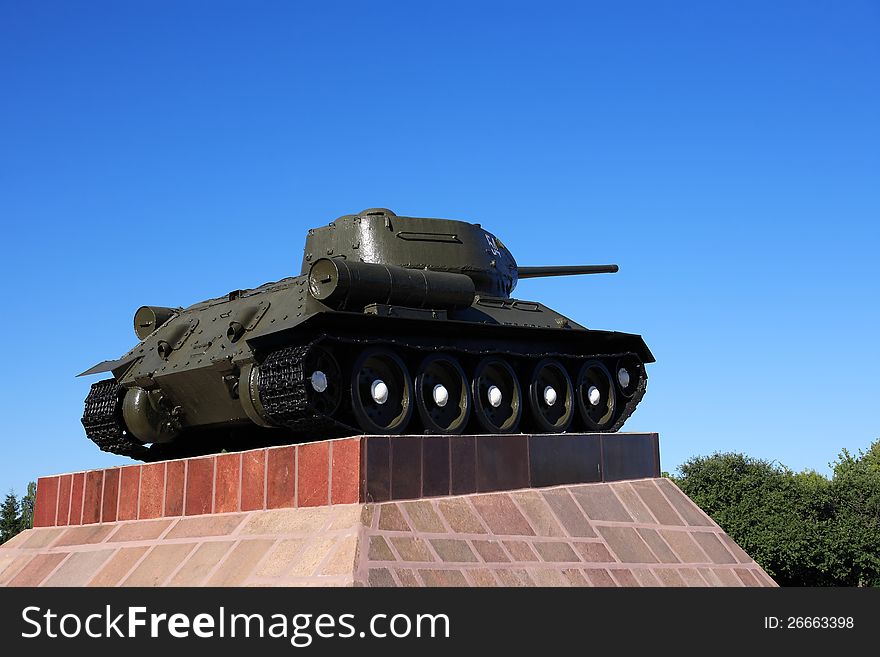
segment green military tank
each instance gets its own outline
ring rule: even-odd
[[[520,267],[501,240],[477,224],[454,220],[397,216],[388,209],[369,209],[308,231],[300,275],[180,308],[143,306],[134,313],[134,330],[140,342],[121,358],[96,365],[81,375],[113,374],[91,386],[82,420],[87,436],[105,451],[146,460],[232,449],[244,445],[285,443],[354,434],[430,434],[617,431],[632,413],[646,390],[646,367],[654,358],[640,335],[586,328],[539,303],[510,297],[519,278],[617,272],[617,265]]]

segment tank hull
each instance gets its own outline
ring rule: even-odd
[[[95,384],[87,398],[82,422],[88,435],[101,449],[145,460],[350,434],[617,431],[632,413],[646,389],[646,365],[655,359],[639,334],[587,329],[540,303],[509,297],[517,278],[515,261],[500,241],[476,225],[444,220],[416,219],[399,231],[401,217],[366,212],[309,234],[302,275],[212,299],[185,308],[143,307],[135,314],[135,330],[141,342],[120,359],[99,364],[82,374],[110,373],[111,377]],[[361,253],[337,253],[348,244]],[[317,248],[333,257],[313,257]],[[470,265],[483,252],[485,260]]]
[[[291,415],[264,409],[259,402],[268,392],[259,388],[263,365],[271,355],[291,349],[302,350],[293,360],[303,359],[311,348],[329,349],[339,363],[339,371],[348,370],[364,349],[382,349],[397,354],[413,377],[423,360],[432,354],[454,358],[469,380],[480,361],[492,357],[504,359],[513,369],[524,391],[537,362],[550,358],[559,362],[574,382],[584,361],[602,361],[610,372],[622,358],[635,357],[641,365],[654,359],[640,335],[585,329],[538,303],[507,299],[504,303],[480,304],[458,311],[430,314],[403,308],[372,308],[362,313],[326,310],[300,315],[299,321],[278,330],[256,331],[236,349],[216,347],[215,358],[207,342],[230,340],[219,328],[209,340],[197,337],[188,350],[186,342],[164,359],[155,355],[163,333],[159,330],[120,360],[114,373],[119,406],[143,389],[162,397],[165,414],[151,414],[150,423],[158,417],[180,423],[165,441],[146,443],[154,434],[133,435],[123,414],[101,402],[117,423],[114,440],[95,440],[105,450],[147,460],[302,439],[305,433],[309,439],[366,433],[352,410],[351,385],[343,376],[339,405],[329,413],[314,413],[307,398],[316,394],[307,388],[309,372],[300,370],[298,385],[304,400],[302,410]],[[566,430],[618,430],[635,409],[645,390],[647,376],[643,366],[638,370],[639,384],[635,394],[620,400],[612,422],[593,428],[576,417]],[[234,300],[182,312],[175,321],[186,324],[197,316],[200,324],[217,325],[215,317],[234,315]],[[399,431],[431,432],[415,413]],[[289,303],[275,298],[271,306],[279,306],[276,324],[285,321],[282,306],[299,307],[299,294]],[[525,412],[516,430],[541,429]],[[473,417],[461,430],[477,433],[486,431]],[[274,293],[282,297],[297,285]],[[290,362],[289,368],[303,367],[299,362]],[[524,393],[520,405],[527,406]]]

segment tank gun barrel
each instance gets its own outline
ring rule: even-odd
[[[614,264],[607,265],[555,266],[518,267],[518,279],[587,274],[614,273],[619,271],[618,265]]]

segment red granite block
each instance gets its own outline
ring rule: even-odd
[[[649,568],[635,568],[631,571],[642,587],[657,587],[661,586],[661,582],[652,572]]]
[[[524,435],[481,435],[476,437],[476,486],[478,492],[486,492],[517,489],[529,487],[529,456],[528,437]]]
[[[739,587],[744,586],[744,585],[740,577],[739,579],[731,568],[717,568],[712,570],[712,572],[720,582],[722,586]]]
[[[391,504],[383,504],[377,507],[380,513],[378,525],[379,529],[385,530],[411,532],[412,529],[404,518],[399,506],[393,503]]]
[[[421,583],[417,579],[413,570],[404,568],[399,569],[393,569],[393,572],[397,579],[401,587],[420,587]]]
[[[407,517],[412,527],[416,532],[432,533],[440,533],[444,534],[448,531],[441,518],[434,509],[433,504],[428,500],[416,500],[401,503],[400,508]]]
[[[589,587],[591,585],[580,571],[574,568],[564,568],[561,572],[568,582],[573,587]]]
[[[70,506],[70,511],[69,524],[72,525],[82,524],[83,489],[84,490],[85,473],[81,472],[72,475],[72,486]]]
[[[531,486],[536,488],[541,487],[602,481],[601,462],[601,434],[582,435],[562,434],[528,436],[529,475]]]
[[[422,497],[445,496],[450,495],[450,437],[445,435],[428,435],[422,437],[422,461],[421,465],[422,479]]]
[[[101,504],[102,500],[104,471],[90,471],[86,473],[84,492],[82,523],[87,524],[99,522],[101,514]]]
[[[391,457],[391,468],[390,489],[391,499],[413,499],[421,497],[422,487],[422,440],[420,436],[405,436],[390,439]]]
[[[597,536],[583,513],[566,489],[549,489],[542,492],[543,496],[570,536],[591,538]]]
[[[38,478],[38,482],[35,502],[34,527],[46,527],[55,525],[57,508],[59,480],[58,476]]]
[[[499,541],[489,540],[472,540],[471,543],[484,562],[491,563],[509,562],[510,560]]]
[[[680,561],[667,543],[655,529],[640,527],[636,530],[661,563],[679,563]]]
[[[66,526],[69,522],[70,506],[72,487],[72,483],[73,475],[64,475],[60,477],[59,488],[59,495],[56,521],[56,525],[61,526]]]
[[[526,519],[520,512],[507,494],[497,494],[493,495],[480,495],[474,497],[470,500],[491,531],[497,535],[534,535],[534,531]]]
[[[420,570],[419,573],[426,585],[432,587],[467,587],[468,583],[463,573],[458,570]],[[370,583],[373,586],[372,580]]]
[[[324,442],[310,443],[298,446],[297,499],[299,507],[329,505],[329,447],[328,442]]]
[[[246,452],[242,454],[241,473],[241,511],[258,510],[266,508],[265,503],[266,486],[265,481],[266,454],[267,450],[261,449]]]
[[[688,498],[684,495],[680,489],[667,478],[656,479],[656,485],[665,492],[667,499],[689,525],[702,526],[712,526],[712,520],[707,516]]]
[[[442,561],[459,563],[464,562],[476,562],[480,560],[474,553],[465,540],[447,539],[431,539],[430,542],[435,551]]]
[[[101,522],[115,522],[117,518],[117,509],[119,489],[119,468],[105,469],[102,502]]]
[[[658,488],[654,481],[635,481],[630,484],[641,498],[645,505],[649,508],[660,524],[673,526],[685,524]]]
[[[120,469],[120,480],[119,501],[117,513],[117,520],[137,520],[140,477],[141,466],[128,466]]]
[[[396,550],[400,560],[406,562],[431,562],[435,560],[428,549],[426,541],[418,537],[400,536],[393,536],[388,538]]]
[[[139,519],[145,519],[158,518],[162,516],[163,504],[165,489],[165,463],[160,463],[142,465],[141,473],[138,506],[139,510]]]
[[[722,533],[718,537],[739,563],[748,563],[752,561],[751,557],[735,543],[735,542],[729,535]]]
[[[545,562],[576,562],[580,560],[572,549],[570,545],[564,542],[557,542],[537,542],[533,543],[533,547]]]
[[[617,582],[619,586],[626,587],[639,587],[640,583],[629,569],[614,569],[609,571],[611,575]]]
[[[72,527],[66,530],[53,544],[53,548],[57,548],[63,546],[70,546],[74,547],[102,543],[115,529],[114,525],[110,524],[94,524],[90,526],[84,526]]]
[[[370,561],[395,561],[396,559],[388,543],[384,537],[375,535],[369,538],[367,557]]]
[[[364,500],[370,502],[383,502],[391,499],[391,459],[390,438],[386,436],[370,436],[363,439],[362,443],[363,447],[364,481]]]
[[[266,484],[266,509],[291,507],[295,506],[296,464],[296,450],[295,446],[269,449],[267,455]]]
[[[692,532],[691,536],[703,549],[711,560],[713,562],[717,564],[729,564],[736,563],[736,559],[724,546],[717,536],[711,532]]]
[[[186,460],[180,460],[176,461],[169,461],[166,465],[164,489],[164,506],[162,515],[169,517],[182,516],[184,512],[184,495],[186,480]]]
[[[657,520],[650,511],[633,488],[629,482],[619,482],[611,484],[611,488],[616,494],[628,512],[637,523],[657,524]]]
[[[651,552],[648,546],[641,538],[632,527],[608,526],[601,526],[597,528],[609,547],[622,562],[641,563],[656,563],[657,559]]]
[[[331,475],[331,504],[337,504],[356,503],[360,501],[361,481],[361,438],[339,440],[330,442],[332,468]]]
[[[475,493],[477,489],[476,480],[476,438],[472,436],[451,436],[449,440],[450,444],[450,491],[452,495]]]
[[[678,557],[681,562],[688,563],[706,563],[708,560],[703,550],[701,550],[695,541],[689,536],[688,532],[682,531],[675,531],[663,529],[658,531],[665,541]]]
[[[394,587],[396,584],[389,570],[385,568],[380,568],[376,569],[369,569],[367,577],[367,582],[370,587]]]
[[[38,554],[12,579],[7,584],[7,586],[14,587],[33,587],[39,585],[58,565],[62,561],[68,556],[68,553],[51,553],[47,554]]]
[[[221,454],[216,457],[216,471],[215,484],[214,513],[221,513],[239,511],[239,499],[241,471],[241,453]]]
[[[606,569],[600,568],[587,568],[583,571],[593,587],[616,587],[617,584]]]
[[[185,516],[211,513],[213,506],[213,491],[215,464],[215,457],[188,459],[186,463]]]
[[[672,587],[683,587],[687,585],[684,580],[679,574],[679,573],[672,569],[653,569],[654,576],[660,581],[661,586]]]
[[[610,486],[585,485],[573,487],[569,489],[573,496],[589,519],[603,521],[633,522],[633,518],[629,515],[614,493]]]
[[[660,476],[657,434],[645,433],[607,433],[601,435],[602,451],[602,477],[605,482],[656,477]]]
[[[769,587],[777,587],[778,585],[766,572],[760,571],[753,571],[753,573],[756,577],[764,586]]]
[[[535,586],[542,587],[558,587],[569,586],[570,580],[562,574],[561,569],[553,567],[551,568],[538,568],[530,569],[529,574],[530,574]]]
[[[603,543],[595,542],[578,542],[573,545],[583,560],[589,562],[612,562],[616,561]]]
[[[493,571],[495,575],[498,578],[502,586],[509,587],[535,586],[536,583],[525,569],[501,569]]]
[[[679,568],[678,573],[685,582],[686,585],[690,587],[706,587],[707,583],[696,568]]]
[[[486,530],[467,502],[466,498],[454,497],[445,499],[439,500],[437,504],[438,509],[454,533],[487,534]]]

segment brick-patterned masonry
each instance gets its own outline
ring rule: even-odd
[[[39,478],[34,528],[0,547],[0,586],[288,586],[774,586],[772,579],[669,480],[660,478],[658,434],[606,434],[435,436],[364,436]]]
[[[659,476],[659,445],[657,433],[617,433],[607,434],[435,436],[363,436],[179,460],[43,477],[38,480],[34,527],[64,526],[220,513],[386,501],[516,489]]]
[[[775,586],[771,578],[669,480],[656,478],[610,483],[581,484],[379,503],[361,503],[251,511],[218,512],[197,516],[109,522],[73,527],[46,527],[25,532],[0,548],[0,586],[237,586],[241,585],[412,586]]]
[[[130,520],[146,520],[205,514],[356,503],[361,500],[361,438],[353,438],[171,461],[44,477],[38,480],[34,527],[70,526]]]

